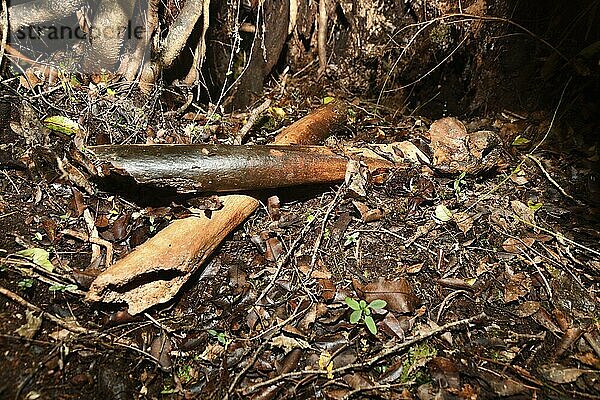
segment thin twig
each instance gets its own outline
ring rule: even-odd
[[[390,69],[385,79],[377,100],[377,104],[379,104],[386,87],[395,69],[404,55],[420,34],[428,27],[437,22],[444,21],[448,19],[453,19],[457,18],[459,20],[451,22],[469,22],[476,20],[487,22],[500,22],[512,25],[528,34],[550,48],[564,60],[569,62],[569,59],[553,45],[535,33],[518,23],[506,18],[491,16],[483,16],[471,14],[459,13],[451,13],[434,18],[430,20],[406,26],[397,31],[391,38],[393,41],[393,37],[405,30],[414,27],[420,27],[404,47],[402,51]]]
[[[224,400],[228,399],[230,395],[234,390],[239,381],[254,364],[258,358],[262,351],[267,345],[270,342],[264,341],[256,350],[251,358],[243,369],[234,378],[230,386],[229,387],[228,391],[224,397]]]
[[[106,269],[112,265],[113,257],[113,247],[111,243],[101,238],[97,238],[71,229],[66,229],[60,232],[63,234],[76,238],[80,240],[105,247],[106,251],[106,259],[105,263]]]
[[[380,360],[422,341],[459,327],[472,324],[487,318],[486,313],[481,313],[473,317],[446,324],[421,335],[416,336],[408,339],[403,342],[384,351],[367,361],[363,363],[350,364],[330,371],[322,370],[308,370],[296,371],[280,375],[274,378],[261,382],[242,390],[242,395],[247,395],[263,387],[272,385],[286,379],[309,375],[330,375],[328,374],[338,375],[350,370],[359,369],[369,367],[376,363]]]
[[[551,183],[557,188],[562,195],[570,199],[571,200],[576,201],[573,197],[564,190],[550,175],[546,170],[540,160],[532,154],[528,154],[527,157],[533,161],[539,167],[542,172],[550,182]]]
[[[238,145],[242,144],[244,138],[251,129],[259,117],[263,113],[270,107],[271,103],[271,99],[266,99],[263,103],[251,111],[247,121],[243,127],[239,131],[236,135],[234,139],[234,144]]]
[[[565,237],[562,233],[558,232],[554,232],[550,230],[525,220],[515,214],[512,216],[520,222],[533,228],[541,230],[541,231],[549,234],[556,238],[559,243],[562,241],[569,243],[581,249],[589,252],[595,255],[600,257],[600,252],[590,248]]]
[[[312,218],[305,226],[296,239],[292,244],[288,251],[282,259],[277,262],[277,269],[266,288],[262,291],[260,295],[257,299],[255,303],[256,305],[260,305],[261,301],[270,291],[273,287],[280,274],[282,269],[287,263],[291,257],[293,253],[304,237],[308,231],[312,226],[316,220],[316,218]]]
[[[92,331],[80,326],[70,322],[65,321],[43,310],[37,306],[27,301],[15,293],[7,289],[0,287],[0,294],[1,294],[26,308],[32,311],[39,313],[44,317],[56,324],[74,333],[90,334]]]
[[[326,227],[326,224],[331,214],[335,208],[338,204],[343,194],[345,193],[346,185],[342,184],[338,190],[333,200],[330,204],[323,218],[320,231],[314,245],[310,266],[310,269],[307,275],[309,278],[312,274],[313,270],[316,263],[318,251],[322,241]]]

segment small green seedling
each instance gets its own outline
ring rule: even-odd
[[[466,175],[464,171],[454,180],[453,184],[453,188],[455,192],[457,199],[459,199],[460,201],[461,195],[461,186],[464,186],[466,182],[465,181],[464,179]]]
[[[344,246],[345,247],[347,247],[357,242],[360,235],[360,232],[354,232],[354,233],[347,235],[345,239]]]
[[[377,328],[371,314],[373,310],[379,310],[384,308],[387,306],[387,302],[383,300],[377,299],[369,303],[364,300],[358,301],[347,296],[344,301],[353,311],[350,316],[350,321],[352,324],[356,324],[362,321],[373,335],[377,334]]]
[[[217,341],[226,347],[231,343],[231,339],[230,339],[226,336],[225,332],[219,332],[215,330],[209,328],[208,332],[210,335],[217,339]]]
[[[184,365],[180,367],[179,368],[177,374],[181,382],[185,384],[190,382],[193,378],[192,373],[192,367],[189,365]]]
[[[34,280],[30,278],[25,278],[18,282],[18,284],[17,284],[20,289],[24,290],[28,289],[32,287],[34,283]]]

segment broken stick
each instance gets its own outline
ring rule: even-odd
[[[100,164],[104,175],[112,174],[132,178],[136,184],[173,188],[182,193],[202,191],[207,192],[227,192],[336,182],[344,179],[348,159],[336,154],[324,146],[310,146],[258,145],[252,146],[220,145],[109,145],[90,148],[96,163]],[[370,169],[391,167],[391,163],[375,158],[369,158],[364,161]]]
[[[153,306],[170,301],[177,293],[181,287],[232,231],[257,209],[259,203],[255,198],[243,195],[220,196],[224,208],[212,213],[211,217],[195,216],[175,221],[102,273],[94,280],[86,297],[90,301],[101,301],[115,303],[126,303],[130,314],[135,315]],[[343,103],[335,101],[296,122],[279,134],[275,142],[279,144],[315,144],[322,140],[346,120],[346,108]]]

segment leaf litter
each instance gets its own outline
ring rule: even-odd
[[[18,191],[8,182],[2,194],[2,216],[0,223],[11,235],[1,237],[0,286],[19,296],[7,299],[7,312],[2,312],[2,350],[13,367],[3,373],[13,381],[23,382],[14,371],[26,371],[28,358],[21,336],[36,355],[61,349],[62,365],[42,362],[40,371],[27,370],[34,378],[24,384],[28,391],[55,393],[58,376],[66,393],[94,393],[100,386],[157,397],[169,393],[183,397],[218,398],[344,398],[358,392],[385,398],[493,398],[499,396],[570,396],[598,393],[598,256],[586,249],[598,250],[598,208],[581,197],[579,205],[563,198],[539,167],[524,156],[528,144],[501,114],[492,121],[471,124],[454,118],[431,121],[395,120],[394,125],[412,127],[369,147],[370,151],[390,161],[406,160],[408,168],[368,174],[359,161],[348,165],[345,196],[337,196],[338,186],[317,191],[276,190],[263,197],[265,206],[229,235],[199,274],[163,304],[132,316],[121,308],[96,306],[82,301],[82,293],[110,261],[105,241],[118,260],[174,221],[192,215],[205,215],[222,207],[218,197],[194,201],[180,197],[149,205],[118,193],[100,192],[85,179],[88,170],[75,161],[62,164],[64,174],[42,158],[30,157],[31,175],[17,169],[5,170],[11,180],[21,182]],[[50,143],[58,148],[67,147],[75,131],[89,128],[89,121],[73,117],[49,121],[61,128],[49,137],[17,136],[17,142],[25,151],[31,143]],[[46,328],[48,315],[85,326],[91,335]],[[233,115],[209,122],[214,135],[243,125]],[[562,178],[566,160],[550,153],[545,160],[546,173]],[[186,143],[191,140],[156,128],[152,134],[152,142]],[[531,117],[527,139],[548,126]],[[293,106],[274,104],[273,112],[292,119]],[[47,314],[23,310],[26,303],[37,305]],[[390,114],[376,120],[381,127],[390,126]],[[369,134],[369,126],[356,125],[353,133]],[[261,131],[250,131],[251,140],[263,140]],[[149,139],[142,133],[132,140],[144,143]],[[92,130],[89,137],[111,140]],[[514,175],[515,159],[525,160]],[[564,188],[575,194],[576,181]],[[352,110],[361,117],[363,107]],[[117,144],[126,136],[111,138]]]

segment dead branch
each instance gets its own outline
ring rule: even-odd
[[[261,145],[247,146],[225,145],[133,145],[119,146],[107,145],[90,148],[106,176],[110,174],[133,178],[135,183],[158,187],[173,188],[181,193],[196,192],[225,192],[338,182],[345,178],[347,159],[334,153],[326,146],[293,146]],[[390,167],[391,163],[378,159],[365,159],[365,163],[372,169]]]
[[[307,370],[297,371],[281,374],[276,377],[258,383],[243,389],[239,389],[239,392],[246,396],[265,386],[269,386],[284,380],[309,375],[326,375],[330,374],[337,375],[353,370],[358,370],[372,367],[376,363],[418,343],[446,332],[459,328],[468,327],[472,324],[479,324],[486,321],[488,317],[485,313],[481,313],[472,317],[456,321],[440,326],[425,333],[413,336],[390,348],[382,350],[381,352],[363,363],[352,363],[329,371],[324,369],[322,370]]]
[[[133,315],[141,312],[155,305],[170,301],[189,278],[213,252],[225,237],[255,211],[259,203],[252,197],[240,195],[221,196],[223,208],[213,213],[210,218],[203,216],[195,216],[175,221],[98,276],[92,284],[86,297],[87,301],[97,301],[125,303],[129,306],[128,312]],[[323,139],[337,126],[341,125],[346,118],[345,105],[337,102],[333,102],[321,108],[284,130],[276,139],[276,144],[290,144],[288,137],[303,144],[316,143]]]
[[[204,216],[196,216],[175,221],[156,235],[102,273],[94,280],[86,297],[90,301],[101,301],[118,303],[125,302],[129,305],[129,313],[135,315],[154,305],[167,302],[175,296],[179,289],[196,269],[206,260],[219,245],[222,240],[257,208],[259,202],[252,197],[239,195],[222,196],[223,209],[212,213],[211,218]]]
[[[308,117],[300,119],[281,132],[277,138],[277,142],[287,144],[308,145],[317,143],[334,131],[340,128],[346,120],[347,116],[347,105],[343,102],[335,101],[316,110]]]
[[[195,50],[192,65],[184,81],[188,85],[198,84],[200,73],[206,52],[206,37],[210,20],[210,0],[203,0],[203,23],[201,36]]]

